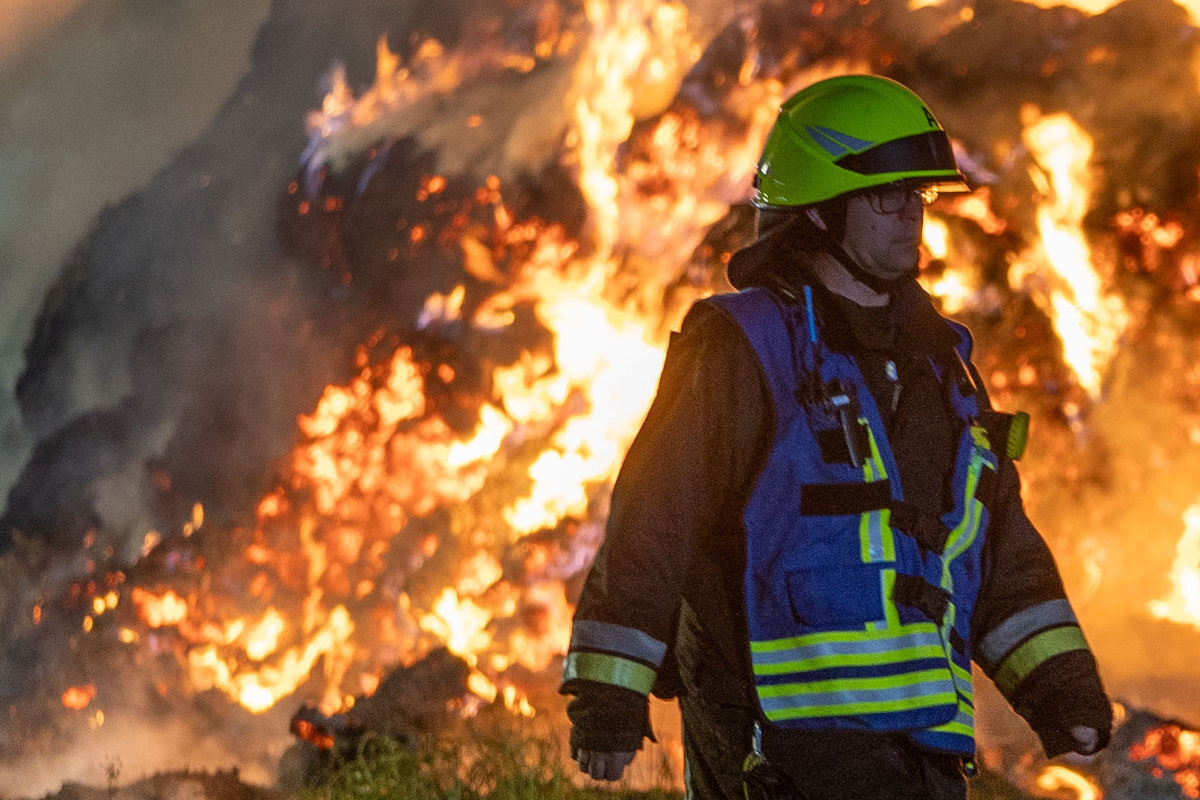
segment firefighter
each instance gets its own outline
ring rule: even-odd
[[[1023,509],[1015,462],[1024,448],[1027,416],[993,411],[971,357],[969,330],[939,314],[915,280],[924,209],[939,191],[966,190],[946,133],[923,101],[904,86],[882,77],[851,74],[814,83],[786,101],[765,144],[755,180],[758,236],[729,262],[728,279],[739,291],[696,302],[669,346],[656,398],[615,482],[605,539],[587,576],[574,620],[561,691],[570,695],[571,755],[591,777],[616,781],[649,736],[648,694],[679,698],[689,798],[962,799],[974,764],[973,660],[1039,735],[1047,754],[1093,753],[1108,744],[1112,709],[1050,552]]]

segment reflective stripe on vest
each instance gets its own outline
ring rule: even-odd
[[[881,678],[846,678],[762,687],[759,692],[761,706],[768,719],[774,721],[804,717],[842,716],[849,713],[859,714],[902,711],[937,706],[956,701],[954,684],[946,681],[946,672],[942,667]]]
[[[759,683],[759,697],[764,712],[771,721],[899,711],[944,705],[955,700],[955,685],[944,666],[944,652],[941,639],[933,623],[916,623],[893,630],[816,633],[774,641],[750,643],[753,669],[756,676],[791,677],[797,679],[786,683]],[[860,667],[880,668],[892,664],[899,671],[883,675],[855,675]],[[822,680],[804,680],[805,675],[817,672],[838,676]]]

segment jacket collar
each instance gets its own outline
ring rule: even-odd
[[[789,235],[792,226],[786,226],[734,253],[729,263],[728,272],[731,283],[740,288],[760,286],[770,289],[787,302],[801,302],[804,284],[813,285],[817,313],[822,322],[822,332],[830,346],[839,350],[866,348],[877,350],[889,350],[899,343],[908,349],[933,355],[942,354],[957,344],[958,336],[934,306],[931,298],[915,280],[901,282],[893,291],[890,305],[878,308],[865,308],[829,291],[816,280],[809,267],[812,253],[803,249],[794,235]]]

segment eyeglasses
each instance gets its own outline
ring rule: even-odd
[[[936,188],[928,187],[896,187],[892,186],[874,189],[864,193],[870,205],[875,212],[881,214],[896,214],[916,198],[922,206],[929,206],[938,198],[938,192]]]

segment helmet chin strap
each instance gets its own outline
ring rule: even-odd
[[[843,245],[826,232],[826,236],[822,236],[824,249],[840,263],[850,274],[853,278],[878,293],[889,294],[899,285],[909,280],[916,278],[919,270],[916,266],[902,273],[894,278],[887,279],[879,277],[865,269],[847,252]]]
[[[893,278],[882,278],[865,269],[845,248],[841,240],[844,229],[844,223],[847,213],[846,198],[836,198],[823,208],[813,208],[808,210],[808,221],[817,246],[826,252],[845,268],[852,278],[865,285],[877,293],[890,294],[898,286],[917,277],[919,271],[916,265]]]

